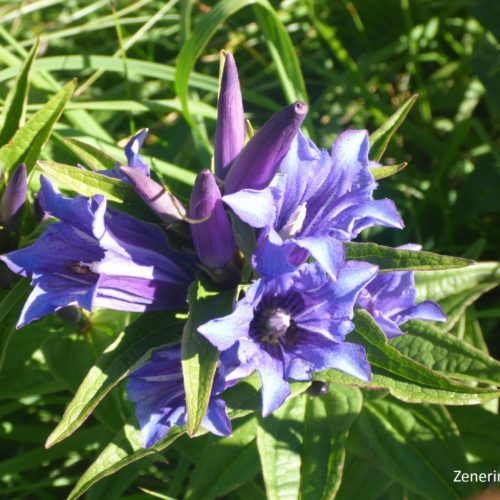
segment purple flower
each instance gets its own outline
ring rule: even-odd
[[[143,443],[146,448],[152,446],[166,436],[172,426],[181,427],[187,423],[187,417],[186,402],[181,363],[180,346],[167,350],[154,352],[151,359],[142,367],[131,374],[127,387],[127,398],[135,404],[135,412],[140,425]],[[202,427],[216,435],[222,436],[231,434],[231,423],[226,414],[226,403],[218,396],[224,389],[224,379],[219,370],[215,374],[214,384],[206,415],[202,422]]]
[[[0,224],[5,230],[18,233],[20,225],[23,211],[26,200],[27,188],[27,172],[25,164],[21,164],[16,169],[8,182],[0,199]]]
[[[242,99],[236,64],[232,53],[226,53],[217,107],[217,121],[214,145],[214,154],[215,174],[224,181],[234,159],[240,152],[244,146],[245,138],[245,128],[243,104]]]
[[[225,181],[224,190],[225,194],[231,194],[244,189],[264,189],[270,184],[281,162],[287,153],[293,140],[296,136],[308,110],[306,103],[299,101],[286,107],[272,116],[246,145],[234,160]]]
[[[439,305],[432,301],[425,301],[415,305],[416,292],[413,271],[398,271],[394,272],[381,273],[362,290],[357,299],[357,304],[369,312],[388,338],[392,338],[404,334],[399,326],[412,319],[416,319],[445,322],[447,318]],[[397,248],[417,251],[422,248],[417,245],[409,244]]]
[[[198,331],[208,339],[221,353],[220,361],[226,370],[226,380],[239,379],[257,369],[262,382],[263,402],[263,416],[268,415],[279,407],[290,393],[288,380],[310,381],[312,373],[328,368],[338,369],[368,382],[372,378],[364,347],[343,341],[352,328],[353,309],[357,295],[376,274],[378,267],[362,262],[348,261],[341,267],[334,281],[315,263],[303,265],[292,273],[282,275],[275,279],[261,279],[249,287],[245,297],[237,303],[234,312],[227,316],[213,320],[199,327]]]
[[[139,152],[148,133],[149,129],[145,128],[131,138],[125,147],[125,153],[127,160],[127,166],[135,170],[145,176],[150,177],[150,169],[143,159]],[[129,182],[128,177],[121,171],[119,163],[116,163],[114,169],[110,170],[105,170],[97,172],[103,175],[119,179],[125,182]]]
[[[201,263],[209,269],[214,270],[222,269],[229,265],[234,259],[237,249],[229,219],[224,210],[220,192],[213,175],[209,170],[204,170],[197,176],[191,196],[189,218],[199,220],[209,218],[203,222],[191,224],[190,228],[194,245]]]
[[[107,208],[104,196],[64,198],[43,175],[41,181],[40,201],[42,209],[62,222],[51,224],[33,245],[7,254],[0,257],[14,273],[32,278],[33,290],[24,307],[18,323],[18,327],[68,305],[78,305],[88,310],[94,307],[102,307],[130,311],[161,310],[185,307],[187,288],[193,277],[193,268],[187,259],[182,258],[168,247],[165,235],[161,228]]]
[[[271,186],[266,189],[246,189],[224,196],[224,200],[242,220],[257,228],[264,228],[254,260],[258,272],[271,277],[282,271],[285,266],[291,269],[312,255],[332,277],[343,261],[343,250],[340,242],[352,240],[364,229],[373,226],[403,227],[403,223],[392,201],[387,199],[373,201],[372,194],[377,185],[368,167],[376,165],[368,160],[368,133],[361,130],[351,130],[341,134],[335,142],[330,153],[325,150],[320,150],[300,133],[292,144]],[[276,270],[273,264],[278,260],[282,262],[281,270]]]
[[[168,225],[177,221],[183,220],[186,214],[185,209],[181,202],[162,186],[140,171],[130,167],[121,166],[119,170],[125,175],[125,177],[133,186],[138,195],[142,198],[149,207],[159,218],[163,223]]]

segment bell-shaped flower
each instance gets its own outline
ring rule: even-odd
[[[151,447],[167,435],[172,426],[181,427],[187,423],[186,399],[181,364],[180,345],[170,349],[161,351],[155,351],[149,361],[143,366],[131,374],[127,386],[127,397],[135,406],[135,413],[139,423],[144,447]],[[231,423],[227,416],[225,402],[218,396],[225,388],[224,379],[219,369],[215,375],[213,388],[207,411],[201,425],[206,430],[220,436],[229,435],[231,431]]]
[[[40,204],[43,210],[61,221],[50,225],[33,245],[9,253],[0,257],[14,273],[31,278],[33,289],[21,312],[18,327],[68,305],[78,305],[88,310],[99,307],[131,311],[160,310],[186,307],[187,287],[193,278],[194,268],[188,259],[177,254],[169,248],[164,231],[160,227],[107,208],[104,196],[64,198],[45,177],[41,176]]]
[[[214,156],[215,172],[216,176],[222,180],[225,179],[233,161],[243,148],[245,140],[245,126],[243,105],[236,64],[232,53],[226,53],[221,81],[217,107],[217,117],[216,130],[214,144]]]
[[[243,189],[260,190],[265,188],[270,184],[278,169],[282,160],[288,152],[291,144],[298,132],[308,110],[306,103],[298,101],[274,114],[250,140],[234,160],[225,180],[224,189],[225,194],[232,194]]]
[[[358,294],[376,274],[378,267],[363,262],[347,261],[341,268],[333,281],[316,263],[306,264],[291,273],[282,275],[275,279],[260,279],[249,287],[244,298],[237,303],[232,314],[208,322],[197,329],[221,352],[220,360],[226,371],[226,380],[237,379],[257,370],[262,382],[263,416],[268,415],[278,408],[290,393],[289,380],[310,381],[313,373],[329,368],[337,369],[368,382],[372,376],[364,347],[345,341],[345,337],[353,328],[353,309]]]
[[[292,268],[304,262],[311,254],[332,277],[344,260],[341,242],[352,240],[364,229],[372,226],[403,227],[403,223],[392,201],[387,199],[373,200],[372,194],[377,185],[369,168],[378,165],[368,159],[369,144],[367,131],[362,130],[351,130],[341,134],[333,145],[331,153],[319,149],[299,132],[288,153],[279,166],[279,172],[267,189],[244,189],[222,198],[243,221],[256,228],[264,228],[254,260],[257,271],[271,277],[282,272],[284,267]],[[277,269],[273,263],[282,262],[281,269]]]
[[[444,322],[448,319],[439,305],[432,301],[424,301],[416,304],[416,292],[413,271],[398,271],[381,273],[362,290],[357,300],[357,304],[369,312],[389,339],[404,334],[400,326],[410,320],[415,319]],[[421,247],[412,243],[398,248],[419,251]]]
[[[204,170],[197,176],[191,196],[189,214],[193,222],[190,226],[193,242],[200,262],[207,268],[211,270],[222,270],[233,261],[237,251],[237,247],[233,236],[231,224],[227,215],[224,210],[220,191],[213,175],[209,170]]]

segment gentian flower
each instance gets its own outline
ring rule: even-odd
[[[376,274],[378,267],[362,262],[348,261],[340,268],[334,281],[315,263],[305,264],[292,273],[282,275],[275,279],[260,279],[249,287],[244,298],[237,303],[233,314],[210,321],[199,327],[198,331],[208,339],[221,353],[220,360],[226,371],[226,380],[243,377],[256,369],[262,381],[263,415],[269,415],[281,405],[290,393],[289,380],[308,381],[314,372],[329,368],[338,369],[367,382],[372,378],[364,347],[344,341],[346,336],[353,328],[353,308],[358,294]]]
[[[432,301],[425,301],[415,305],[416,292],[413,271],[398,271],[394,272],[381,273],[362,290],[357,299],[357,304],[369,312],[389,339],[405,333],[399,327],[410,320],[415,319],[444,322],[448,320],[440,306]],[[421,249],[420,245],[409,244],[397,248],[417,251]]]
[[[215,172],[216,176],[222,180],[225,179],[233,161],[243,148],[245,140],[245,126],[243,105],[236,64],[232,53],[226,53],[221,81],[217,107],[217,117],[216,130],[214,144],[214,158]]]
[[[291,144],[298,132],[308,110],[306,103],[298,101],[274,114],[250,140],[233,161],[224,184],[224,194],[231,194],[244,189],[264,189],[270,184],[281,162],[287,153]]]
[[[151,359],[142,367],[129,375],[130,379],[127,385],[127,398],[135,404],[135,412],[140,426],[144,448],[152,446],[166,436],[172,426],[181,427],[187,423],[187,416],[185,392],[183,382],[181,362],[180,346],[167,350],[154,352]],[[231,423],[226,414],[226,403],[218,396],[225,388],[224,379],[219,369],[215,375],[214,384],[206,415],[202,422],[202,427],[212,433],[220,436],[229,435],[231,431]]]
[[[159,227],[107,208],[106,199],[98,195],[88,199],[80,195],[72,199],[63,197],[43,175],[41,179],[40,203],[43,210],[61,221],[50,225],[42,235],[33,245],[7,254],[0,257],[14,273],[32,278],[33,290],[24,306],[18,323],[18,327],[68,305],[78,305],[88,310],[94,307],[104,307],[128,311],[162,310],[185,307],[187,288],[193,277],[193,268],[190,260],[175,253],[169,248],[163,230]]]
[[[288,153],[279,166],[280,171],[269,188],[243,189],[222,198],[243,221],[256,228],[264,228],[254,260],[257,271],[264,275],[272,277],[281,272],[292,269],[312,255],[331,276],[335,275],[344,258],[341,242],[352,240],[364,229],[372,226],[403,227],[403,223],[392,201],[387,199],[373,201],[372,194],[377,185],[368,167],[378,165],[368,159],[368,133],[362,130],[351,130],[341,134],[333,145],[331,153],[319,149],[299,132]],[[273,263],[282,260],[282,265],[278,270]]]
[[[209,170],[204,170],[197,176],[191,196],[189,215],[191,219],[202,220],[208,218],[203,222],[198,222],[190,225],[191,233],[194,245],[201,263],[210,270],[221,270],[227,267],[234,259],[237,251],[237,247],[233,236],[231,224],[227,215],[224,210],[220,191],[213,175]]]

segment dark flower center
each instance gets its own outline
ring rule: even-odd
[[[89,266],[78,261],[68,261],[67,264],[68,268],[75,273],[79,275],[84,275],[95,274],[90,268]]]

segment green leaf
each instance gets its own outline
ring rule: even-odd
[[[31,291],[30,282],[28,279],[20,279],[7,294],[0,303],[0,372],[2,369],[6,350],[9,344],[10,339],[15,330],[16,325],[21,311],[25,301]]]
[[[418,94],[414,94],[380,127],[370,135],[370,155],[372,160],[379,162],[385,151],[389,142],[393,135],[404,121],[406,117],[418,98]]]
[[[500,433],[499,418],[498,414],[491,412],[480,406],[475,406],[466,408],[454,407],[449,409],[452,417],[458,427],[463,440],[466,451],[476,457],[496,463],[498,463],[500,446]]]
[[[307,397],[303,437],[300,498],[305,500],[330,499],[335,497],[341,482],[345,456],[345,443],[350,427],[361,411],[363,400],[361,392],[358,388],[336,385],[331,385],[327,393],[318,397]]]
[[[38,166],[46,176],[53,180],[56,186],[72,190],[86,197],[90,197],[98,194],[106,196],[107,199],[118,203],[125,203],[136,196],[136,194],[132,186],[118,179],[106,176],[77,167],[48,161],[39,161]]]
[[[97,148],[91,145],[79,140],[71,138],[62,139],[63,144],[74,154],[81,160],[81,162],[92,170],[96,171],[103,170],[109,170],[113,169],[118,161],[111,156]]]
[[[0,164],[4,172],[8,174],[23,161],[29,170],[31,170],[38,158],[41,150],[44,144],[50,135],[52,129],[62,113],[66,104],[72,95],[74,91],[76,83],[73,81],[67,84],[36,113],[30,118],[24,126],[15,133],[10,142],[0,148]]]
[[[410,321],[404,327],[406,334],[391,340],[390,345],[406,356],[423,364],[427,367],[451,377],[493,384],[500,385],[500,363],[467,343],[447,333],[424,321]]]
[[[335,370],[327,370],[315,375],[314,379],[374,389],[388,389],[393,396],[403,401],[414,403],[431,403],[460,405],[481,403],[500,396],[500,390],[474,387],[457,382],[403,355],[388,343],[384,334],[368,313],[363,310],[357,310],[355,317],[355,331],[347,336],[348,341],[362,344],[366,349],[369,361],[372,366],[372,379],[370,383],[366,383]]]
[[[232,491],[248,481],[258,474],[260,470],[259,458],[255,440],[256,430],[256,419],[253,417],[236,423],[232,435],[222,438],[211,436],[209,441],[190,476],[190,480],[186,492],[186,498],[216,498],[221,497]]]
[[[424,251],[401,250],[372,243],[356,243],[350,242],[345,244],[346,252],[346,258],[350,259],[366,261],[379,266],[382,271],[411,270],[435,270],[459,268],[473,264],[473,261],[457,257],[446,256]]]
[[[209,343],[197,330],[199,326],[214,318],[227,315],[232,311],[236,290],[216,291],[207,290],[199,280],[191,284],[188,292],[189,316],[184,328],[182,339],[182,366],[188,417],[187,431],[190,436],[194,435],[198,430],[205,415],[211,394],[218,358],[218,350]]]
[[[496,287],[497,283],[483,283],[458,293],[448,296],[440,301],[440,305],[446,314],[448,319],[443,328],[447,331],[449,331],[455,326],[457,322],[463,315],[466,309],[477,300],[485,293]]]
[[[303,439],[303,424],[306,408],[306,397],[300,396],[287,400],[277,411],[265,418],[260,418],[257,433],[257,442],[267,496],[273,499],[298,498],[301,484],[301,455]]]
[[[403,170],[407,165],[406,161],[399,164],[387,166],[373,167],[370,168],[370,171],[374,177],[375,180],[379,180],[393,175]]]
[[[267,34],[266,38],[287,96],[293,100],[298,95],[305,99],[306,94],[298,60],[292,43],[286,30],[283,26],[271,4],[266,0],[221,0],[198,22],[191,35],[182,48],[177,58],[175,81],[176,92],[180,99],[184,116],[191,127],[204,143],[208,150],[211,149],[192,116],[188,99],[189,79],[196,60],[200,55],[208,42],[222,24],[225,21],[238,11],[250,5],[258,6],[257,19]]]
[[[432,499],[454,499],[467,497],[470,485],[453,483],[453,469],[469,470],[458,430],[445,409],[439,406],[407,406],[390,400],[378,400],[365,405],[364,409],[352,427],[347,444],[349,450],[397,482],[423,498]]]
[[[70,435],[81,426],[99,403],[134,367],[148,356],[153,349],[157,347],[178,342],[182,325],[182,321],[172,313],[146,313],[133,323],[127,327],[96,361],[81,384],[67,408],[61,420],[56,428],[47,439],[46,447],[52,446]]]
[[[3,109],[2,115],[3,123],[0,132],[0,146],[6,144],[14,135],[23,121],[25,112],[29,88],[29,78],[31,67],[37,53],[39,45],[39,39],[37,39],[29,53],[25,62],[14,84],[7,95]]]
[[[436,271],[432,273],[418,273],[414,276],[417,289],[417,301],[430,300],[434,300],[439,301],[445,298],[470,289],[478,285],[488,283],[500,284],[500,264],[495,262],[483,262],[465,268],[446,271]]]
[[[154,446],[146,449],[142,447],[142,441],[140,432],[130,423],[124,426],[100,454],[94,462],[81,477],[68,497],[71,500],[78,498],[94,484],[101,479],[121,469],[127,465],[148,456],[162,451],[172,444],[175,440],[186,432],[186,426],[171,429],[167,435]],[[228,408],[228,417],[232,420],[246,416],[257,408],[260,402],[261,395],[256,389],[256,377],[250,377],[224,393]],[[298,383],[292,389],[292,393],[297,394],[304,390],[308,384]],[[202,428],[198,434],[207,433]]]

